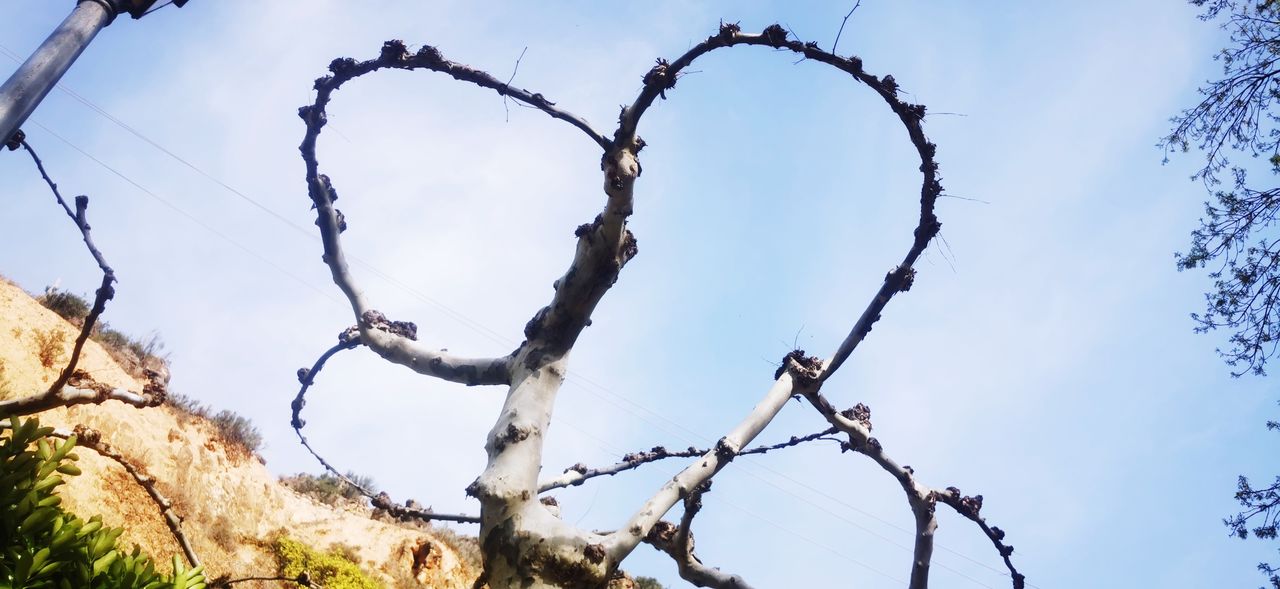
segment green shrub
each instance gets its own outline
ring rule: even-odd
[[[252,455],[262,448],[263,440],[261,433],[248,418],[229,410],[222,410],[210,417],[224,441],[235,444]]]
[[[636,576],[633,581],[635,589],[665,589],[663,585],[655,578],[642,576]]]
[[[110,326],[107,322],[99,321],[92,330],[90,337],[104,347],[122,367],[131,372],[137,373],[144,368],[153,368],[157,365],[167,365],[167,359],[162,353],[164,346],[158,335],[153,333],[144,339],[132,337]],[[91,310],[91,303],[84,297],[52,287],[47,287],[45,294],[37,298],[40,303],[76,326],[82,326],[85,318]]]
[[[298,473],[280,479],[282,483],[298,492],[312,497],[319,501],[328,505],[334,505],[341,501],[363,502],[364,498],[359,491],[338,477],[328,473],[319,476],[307,473]],[[357,484],[376,494],[377,489],[372,478],[347,471],[346,476]]]
[[[263,446],[263,437],[251,420],[230,410],[222,410],[214,413],[212,408],[189,396],[176,392],[168,392],[164,403],[176,410],[190,416],[207,420],[213,424],[222,440],[239,448],[248,454],[256,454]]]
[[[334,552],[321,552],[290,538],[282,536],[274,542],[273,549],[278,561],[280,576],[294,578],[303,572],[307,573],[312,581],[328,589],[379,589],[380,585],[373,580],[353,562]]]
[[[70,451],[75,447],[75,436],[61,442],[49,436],[53,428],[41,428],[37,419],[21,420],[15,417],[0,423],[0,588],[56,589],[86,588],[97,589],[202,589],[205,585],[201,566],[187,570],[178,556],[173,557],[173,577],[158,573],[150,559],[135,546],[132,552],[124,553],[117,544],[123,529],[105,527],[98,515],[86,521],[63,510],[56,489],[65,482],[61,475],[74,476],[81,473],[73,462],[79,458]]]
[[[211,409],[206,405],[193,398],[179,392],[173,391],[169,391],[165,399],[165,403],[177,410],[188,415],[206,419],[210,418]]]
[[[53,287],[48,287],[43,295],[37,298],[42,305],[75,325],[81,325],[84,319],[90,312],[91,306],[87,298],[65,291],[61,291]]]
[[[164,345],[158,334],[153,333],[146,339],[134,338],[120,331],[113,328],[106,322],[102,322],[95,327],[91,337],[110,351],[121,352],[128,352],[136,357],[136,361],[140,363],[148,359],[155,359],[167,364],[167,359],[161,355]]]

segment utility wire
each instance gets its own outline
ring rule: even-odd
[[[140,191],[182,216],[282,274],[315,291],[322,296],[340,305],[346,304],[331,294],[262,255],[252,248],[243,244],[218,230],[194,215],[181,208],[135,181],[128,176],[94,156],[34,119],[27,119],[32,124],[54,137],[136,188]]]

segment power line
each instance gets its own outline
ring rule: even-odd
[[[326,291],[318,287],[265,257],[252,248],[243,244],[218,230],[194,215],[181,208],[135,181],[128,176],[94,156],[34,119],[27,120],[83,155],[108,171],[122,179],[153,199],[175,212],[265,264],[282,274],[315,291],[326,298],[340,305],[344,303]]]

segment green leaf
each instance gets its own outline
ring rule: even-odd
[[[105,571],[116,561],[119,556],[118,552],[113,550],[108,552],[101,557],[95,560],[92,567],[93,573],[95,576],[101,574]]]
[[[57,472],[58,472],[72,476],[77,476],[82,473],[81,469],[73,463],[64,463],[56,468]]]

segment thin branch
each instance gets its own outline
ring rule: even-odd
[[[599,143],[603,138],[575,116],[560,110],[540,95],[510,88],[487,73],[445,60],[434,47],[425,46],[413,55],[409,53],[402,41],[385,42],[379,58],[362,62],[347,58],[334,60],[330,65],[331,74],[315,81],[317,93],[314,103],[298,110],[308,129],[299,150],[305,162],[309,194],[316,210],[324,251],[323,261],[329,266],[334,281],[351,303],[363,343],[389,361],[406,366],[421,374],[470,385],[510,384],[510,357],[494,358],[461,358],[416,343],[417,327],[413,323],[389,320],[381,313],[371,308],[349,270],[339,236],[347,227],[347,220],[334,205],[338,195],[327,175],[320,173],[315,150],[318,137],[328,118],[325,111],[333,93],[348,81],[365,74],[387,68],[411,70],[424,69],[446,73],[459,80],[467,81],[536,106],[553,117],[568,121],[589,133]]]
[[[271,576],[247,577],[235,579],[224,578],[218,578],[211,581],[208,586],[212,589],[225,588],[235,584],[254,581],[277,581],[285,583],[293,583],[299,586],[315,589],[325,589],[321,585],[312,580],[307,572],[303,572],[295,577]]]
[[[911,247],[900,264],[887,274],[881,287],[832,357],[826,362],[817,378],[820,383],[831,377],[869,332],[888,302],[896,293],[906,291],[911,287],[915,274],[912,266],[942,226],[934,212],[936,202],[943,189],[938,177],[938,165],[935,160],[936,146],[925,137],[921,123],[927,110],[924,105],[907,103],[898,98],[898,84],[890,74],[880,78],[864,71],[861,58],[856,57],[844,58],[822,50],[814,43],[803,43],[789,39],[787,31],[778,24],[769,26],[760,34],[744,34],[738,25],[722,23],[719,32],[693,47],[674,61],[660,60],[644,78],[645,86],[631,106],[624,108],[614,138],[615,144],[622,145],[635,140],[637,127],[642,116],[658,97],[666,98],[666,91],[675,87],[679,72],[699,57],[713,50],[740,45],[751,45],[785,49],[839,69],[877,92],[899,118],[920,158],[923,178],[920,193],[920,212]]]
[[[510,85],[517,73],[521,62],[528,48],[526,45],[522,50],[515,63],[512,74],[504,86],[510,87]],[[505,115],[505,121],[509,123],[509,117],[508,96],[504,94],[503,96],[503,100]]]
[[[848,435],[849,441],[843,449],[868,456],[898,481],[905,493],[916,520],[916,535],[910,589],[925,589],[928,585],[928,576],[933,547],[933,539],[937,524],[935,513],[936,502],[941,501],[951,506],[959,513],[977,524],[994,544],[1008,568],[1014,589],[1025,589],[1025,577],[1017,571],[1009,558],[1014,548],[1003,543],[1004,533],[998,528],[990,527],[979,514],[982,504],[982,496],[966,497],[953,487],[938,491],[919,482],[910,466],[900,465],[886,454],[881,443],[871,435],[870,409],[861,403],[848,410],[837,411],[831,403],[815,390],[804,395],[813,407],[836,428]]]
[[[431,508],[414,508],[407,505],[394,502],[387,493],[379,493],[378,495],[369,497],[373,506],[386,511],[393,516],[402,519],[415,519],[423,521],[449,521],[459,523],[481,523],[480,517],[460,514],[449,514],[435,513]]]
[[[77,425],[72,432],[56,428],[50,435],[64,439],[75,438],[77,446],[93,450],[102,456],[118,463],[144,490],[159,509],[161,515],[186,557],[191,567],[198,567],[201,563],[182,530],[183,518],[174,511],[172,503],[158,490],[155,480],[140,465],[136,465],[102,439],[101,433],[83,425]]]
[[[75,197],[75,208],[73,212],[46,171],[42,161],[27,141],[20,140],[21,146],[29,153],[42,177],[53,193],[57,202],[79,230],[86,246],[103,273],[101,284],[95,293],[95,298],[90,311],[83,320],[80,332],[75,341],[69,360],[57,379],[50,385],[48,392],[53,393],[62,389],[76,372],[76,368],[84,345],[90,336],[99,317],[105,309],[106,303],[113,298],[115,294],[113,284],[116,280],[113,270],[106,262],[104,257],[94,244],[90,232],[91,228],[87,220],[88,196],[82,195]]]
[[[635,452],[624,455],[622,461],[611,466],[594,469],[580,463],[566,469],[562,475],[539,485],[539,494],[555,489],[581,485],[587,480],[601,476],[610,476],[640,467],[646,464],[669,458],[687,458],[701,456],[713,450],[690,447],[685,450],[672,451],[662,446],[657,446],[648,451]],[[840,441],[830,436],[838,431],[835,427],[801,437],[791,437],[788,441],[770,445],[762,445],[739,452],[738,456],[760,454],[795,446],[815,440]]]
[[[667,511],[696,488],[710,480],[736,457],[741,448],[750,443],[772,420],[795,392],[795,381],[790,372],[782,372],[764,397],[746,417],[727,434],[718,441],[715,448],[701,456],[666,483],[631,516],[625,525],[607,537],[604,547],[615,562],[619,562],[639,544]]]
[[[843,18],[831,50],[833,54],[837,51],[839,41],[841,37],[844,28],[847,22],[854,12],[860,6],[861,0],[857,0],[855,4],[847,14]]]
[[[693,519],[702,508],[702,496],[711,489],[709,482],[692,491],[684,500],[684,511],[679,526],[662,520],[651,529],[644,541],[670,556],[676,563],[681,577],[698,587],[710,587],[716,589],[751,589],[750,585],[739,576],[725,573],[716,568],[704,565],[694,552],[694,541],[691,529]]]
[[[428,509],[418,509],[394,503],[386,493],[376,493],[361,485],[337,469],[313,448],[301,430],[307,423],[301,417],[301,413],[306,404],[305,395],[328,360],[339,352],[356,348],[361,344],[360,336],[351,328],[340,334],[339,343],[326,350],[313,364],[311,368],[300,368],[297,373],[301,387],[291,404],[292,415],[291,426],[302,444],[319,462],[325,469],[369,499],[374,507],[383,509],[400,518],[411,518],[426,521],[438,520],[465,523],[479,523],[480,519],[474,516],[447,514],[437,514]]]
[[[998,527],[989,525],[985,519],[980,514],[982,503],[982,495],[963,496],[958,488],[949,487],[943,492],[935,492],[935,497],[954,509],[958,513],[977,524],[992,543],[1002,558],[1011,575],[1014,589],[1023,589],[1025,585],[1025,576],[1017,571],[1011,560],[1011,556],[1014,551],[1013,546],[1003,543],[1006,533]]]

